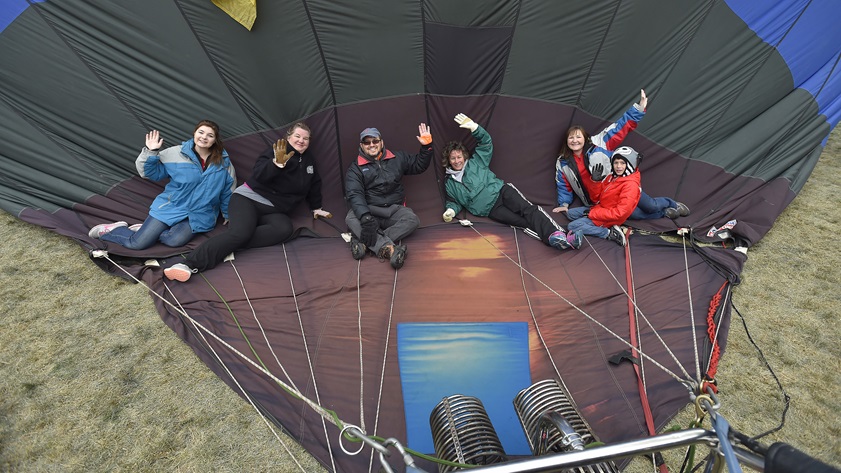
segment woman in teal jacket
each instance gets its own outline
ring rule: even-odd
[[[458,114],[454,119],[461,127],[469,129],[478,143],[471,158],[466,148],[461,142],[449,142],[442,152],[442,164],[446,172],[445,185],[447,196],[446,209],[442,217],[445,222],[450,222],[463,207],[475,215],[489,218],[501,223],[525,229],[526,233],[537,238],[545,244],[559,249],[578,248],[581,240],[574,232],[567,233],[540,207],[531,203],[510,183],[506,184],[488,168],[493,154],[493,147],[490,135],[480,126],[464,114]]]
[[[163,140],[155,129],[146,135],[146,145],[136,160],[136,167],[141,177],[157,181],[165,179],[170,179],[162,193],[158,195],[151,205],[149,215],[143,223],[129,226],[123,221],[97,225],[90,230],[88,236],[119,244],[130,249],[140,250],[148,248],[159,241],[166,246],[177,247],[185,245],[198,233],[208,232],[214,228],[220,213],[227,222],[229,201],[236,184],[236,175],[227,153],[224,149],[218,125],[210,120],[203,120],[195,126],[192,139],[160,151]]]

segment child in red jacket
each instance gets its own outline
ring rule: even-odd
[[[629,218],[639,203],[641,192],[640,172],[636,171],[640,155],[630,147],[622,146],[614,151],[611,157],[612,173],[601,182],[601,192],[599,201],[591,207],[580,207],[568,209],[567,215],[571,221],[568,227],[569,232],[574,232],[580,236],[585,235],[590,235],[614,241],[618,244],[625,246],[627,242],[624,233],[619,226]]]

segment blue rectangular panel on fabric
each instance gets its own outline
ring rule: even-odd
[[[476,397],[482,402],[507,455],[530,455],[531,452],[513,406],[513,400],[517,393],[531,384],[529,361],[528,324],[524,322],[500,323],[404,323],[398,325],[397,346],[409,448],[425,453],[434,453],[429,417],[433,409],[443,398],[456,394]]]

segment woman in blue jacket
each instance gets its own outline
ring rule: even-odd
[[[251,175],[244,184],[236,188],[230,202],[231,218],[227,231],[218,234],[199,245],[182,263],[177,263],[163,271],[169,280],[186,282],[192,274],[214,268],[230,253],[245,248],[258,248],[279,244],[290,240],[295,237],[292,219],[289,215],[301,201],[306,200],[314,218],[331,218],[332,214],[322,209],[321,180],[316,168],[315,158],[308,152],[311,130],[304,122],[297,122],[288,129],[285,137],[274,144],[257,158]]]
[[[156,129],[146,134],[146,144],[135,162],[140,177],[157,181],[169,179],[162,193],[158,195],[151,205],[149,215],[143,223],[129,226],[124,221],[96,225],[89,232],[90,237],[116,243],[130,249],[139,250],[149,248],[159,241],[166,246],[175,247],[185,246],[197,233],[208,232],[215,227],[219,213],[227,222],[229,201],[236,184],[235,170],[223,146],[218,125],[210,120],[202,120],[195,126],[192,139],[162,150],[163,140]]]

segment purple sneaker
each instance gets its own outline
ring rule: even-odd
[[[549,245],[557,249],[561,250],[570,249],[570,244],[568,240],[569,237],[568,234],[561,230],[552,233],[549,237]]]
[[[572,249],[579,249],[581,245],[582,241],[581,237],[577,233],[568,231],[566,235],[566,239],[568,243]]]

